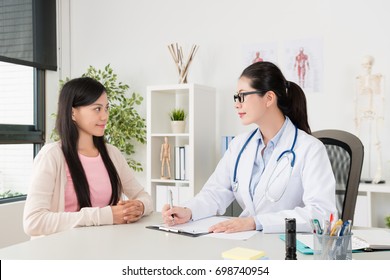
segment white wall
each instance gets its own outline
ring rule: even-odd
[[[198,0],[194,1],[172,0],[118,0],[112,1],[102,0],[60,1],[59,32],[60,62],[60,69],[58,73],[48,73],[47,115],[56,111],[58,78],[76,77],[82,74],[89,65],[102,67],[110,63],[122,81],[131,85],[131,89],[146,96],[146,85],[172,84],[177,82],[176,68],[166,45],[176,42],[183,46],[186,54],[193,43],[201,46],[191,66],[188,81],[211,86],[217,88],[217,135],[233,135],[249,129],[241,126],[233,107],[232,96],[235,90],[237,78],[243,69],[242,47],[246,44],[276,43],[280,44],[287,40],[303,40],[315,37],[323,40],[323,88],[321,92],[307,93],[309,112],[309,120],[313,131],[326,128],[337,128],[354,132],[353,116],[354,81],[361,69],[361,61],[364,54],[373,55],[376,59],[373,71],[382,73],[388,80],[390,76],[390,65],[389,60],[390,38],[388,34],[390,2],[383,0],[330,1],[310,0],[285,1],[247,0],[236,1],[222,0]],[[390,171],[390,152],[387,144],[384,148],[385,171],[388,178]],[[140,146],[136,158],[146,166],[146,146]],[[390,132],[388,128],[383,143],[389,142]],[[390,113],[387,112],[385,126],[389,128]],[[138,175],[141,183],[145,182],[145,172]],[[145,116],[146,101],[140,109],[140,113]],[[386,89],[387,100],[389,98],[390,85]],[[53,127],[50,121],[48,131]]]

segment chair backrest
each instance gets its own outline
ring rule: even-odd
[[[336,204],[339,216],[343,221],[348,220],[353,220],[361,175],[364,155],[364,148],[362,143],[358,137],[348,132],[340,130],[322,130],[311,133],[317,138],[323,142],[326,148],[336,180]]]

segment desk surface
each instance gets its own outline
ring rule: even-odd
[[[265,251],[267,256],[272,260],[282,260],[285,256],[285,243],[279,239],[279,234],[266,234],[259,232],[246,241],[221,239],[204,236],[200,237],[190,237],[144,228],[148,225],[161,223],[161,213],[154,213],[133,224],[93,227],[87,227],[77,228],[14,245],[0,249],[0,259],[46,259],[77,260],[86,259],[90,260],[127,259],[144,260],[148,259],[157,260],[201,260],[205,259],[212,260],[222,259],[221,254],[222,252],[238,246]],[[353,253],[353,259],[385,259],[390,260],[390,250],[365,253]],[[297,252],[298,260],[313,259],[313,255],[304,255]]]

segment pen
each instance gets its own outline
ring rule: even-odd
[[[330,216],[329,220],[330,224],[331,227],[333,222],[334,217],[333,213],[331,213]]]
[[[333,213],[331,213],[329,219],[324,222],[324,226],[325,234],[330,235],[333,224],[334,217]]]
[[[349,221],[345,221],[342,226],[339,232],[339,236],[348,235],[348,231],[350,221],[349,223]]]
[[[315,235],[317,232],[316,231],[316,227],[314,223],[314,221],[312,218],[310,221],[312,229],[312,231]]]
[[[331,228],[330,221],[325,219],[324,218],[323,229],[324,233],[322,234],[327,235],[331,234],[330,233]]]
[[[313,219],[313,223],[315,228],[316,233],[320,235],[323,234],[323,231],[321,227],[320,223],[318,219]]]
[[[341,219],[339,219],[335,224],[332,229],[330,233],[330,236],[334,236],[338,235],[338,233],[343,223]]]
[[[346,230],[348,231],[343,234],[348,234],[346,233],[351,234],[352,224],[352,220],[348,220],[349,223],[347,229]]]
[[[170,209],[174,208],[173,207],[173,197],[172,190],[169,190],[169,199]],[[171,215],[171,216],[173,220],[171,221],[174,222],[174,214]]]

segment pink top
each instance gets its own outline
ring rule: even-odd
[[[110,179],[100,154],[96,157],[89,157],[79,154],[80,161],[85,171],[88,183],[90,187],[90,195],[92,207],[103,207],[108,205],[111,197],[112,192]],[[69,170],[68,166],[66,164],[66,169],[67,181],[65,189],[65,212],[74,212],[78,211],[78,204],[77,197],[75,192],[73,182]]]

